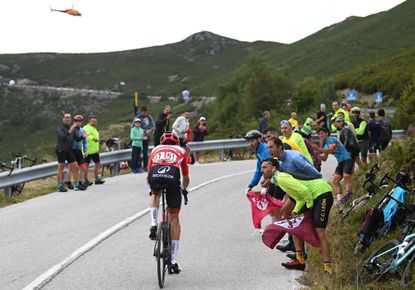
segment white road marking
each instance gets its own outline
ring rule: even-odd
[[[57,275],[70,265],[83,255],[93,249],[103,241],[142,217],[150,212],[150,208],[147,208],[124,220],[103,232],[91,240],[75,251],[69,256],[59,263],[55,265],[41,275],[25,287],[24,286],[23,290],[27,290],[40,289],[44,286],[50,281]],[[241,172],[227,175],[213,179],[209,180],[189,189],[188,191],[191,192],[218,181],[232,177],[245,174],[253,172],[251,170]]]

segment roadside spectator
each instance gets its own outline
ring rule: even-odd
[[[73,119],[76,126],[74,133],[74,139],[72,149],[72,151],[79,167],[79,180],[82,184],[82,179],[85,174],[86,168],[86,164],[85,160],[84,155],[87,151],[87,144],[86,139],[87,135],[86,131],[82,128],[83,116],[81,115],[76,115]],[[71,182],[71,170],[68,170],[66,177],[66,181],[65,183],[69,190],[74,188]],[[85,187],[88,185],[81,184]]]
[[[385,150],[387,147],[389,143],[392,138],[392,125],[390,120],[385,117],[385,110],[383,109],[379,109],[378,112],[379,121],[381,124],[381,137],[380,135],[381,143],[381,150]]]
[[[339,208],[345,204],[352,196],[352,182],[351,178],[353,170],[353,165],[352,159],[350,154],[342,144],[336,138],[329,136],[329,131],[325,128],[320,128],[318,132],[320,139],[320,145],[315,149],[320,153],[322,153],[321,158],[324,162],[328,159],[328,154],[332,154],[336,157],[338,164],[335,170],[333,177],[333,187],[336,193],[337,197],[336,207]],[[343,180],[346,193],[344,196],[343,193],[340,181]]]
[[[293,127],[289,121],[288,120],[284,120],[280,122],[281,127],[281,131],[284,137],[282,140],[291,140],[295,143],[301,148],[302,152],[305,156],[310,162],[312,164],[313,164],[313,160],[308,150],[303,138],[299,133],[293,132]]]
[[[75,123],[71,125],[72,121],[71,114],[64,114],[63,120],[61,125],[57,129],[57,140],[56,151],[58,162],[57,180],[58,184],[58,191],[63,192],[67,191],[63,183],[63,173],[65,166],[66,161],[70,170],[72,171],[75,182],[74,181],[74,186],[75,190],[84,190],[86,189],[83,185],[79,183],[79,168],[74,155],[73,154],[72,149],[76,124]]]
[[[132,148],[131,163],[132,173],[136,174],[138,173],[142,173],[141,164],[142,163],[141,156],[141,151],[143,147],[143,140],[148,137],[144,134],[144,130],[142,127],[142,123],[140,119],[139,118],[135,118],[134,122],[135,126],[131,128],[130,137],[130,138],[132,142]]]
[[[317,116],[316,114],[312,114],[306,118],[306,120],[301,128],[299,133],[304,137],[306,138],[310,138],[312,133],[312,131],[317,129],[318,125],[316,121],[317,120]]]
[[[268,126],[270,118],[270,112],[268,111],[264,111],[263,116],[259,121],[259,128],[258,130],[262,133]]]
[[[344,114],[344,119],[346,122],[350,122],[349,114],[344,110],[345,109],[340,108],[340,102],[338,101],[333,101],[332,104],[332,106],[334,113],[331,118],[331,131],[334,132],[336,131],[336,126],[335,128],[334,123],[337,117],[338,117],[338,113],[341,112]]]
[[[356,136],[356,131],[354,126],[352,122],[350,121],[345,121],[345,116],[343,112],[339,112],[336,119],[336,120],[335,119],[333,125],[337,128],[335,122],[337,120],[337,118],[339,118],[343,119],[344,122],[349,129],[350,129],[354,136]],[[339,131],[337,130],[337,136],[339,139]]]
[[[368,124],[366,120],[362,118],[361,117],[360,111],[361,111],[359,107],[355,107],[351,109],[354,116],[354,121],[353,123],[355,127],[356,131],[356,136],[360,153],[360,162],[358,162],[359,166],[368,164],[367,163],[367,158],[369,146],[369,141]]]
[[[142,170],[147,171],[148,159],[148,149],[150,141],[150,137],[152,133],[155,129],[155,123],[153,118],[148,112],[148,110],[146,106],[142,106],[140,114],[139,113],[137,117],[141,120],[141,126],[144,130],[144,134],[147,138],[143,137],[142,144],[143,165]]]
[[[193,137],[192,141],[197,142],[203,142],[206,135],[208,135],[208,130],[206,120],[206,118],[202,116],[203,117],[200,117],[199,121],[195,126],[192,131],[193,135]],[[195,162],[199,162],[200,154],[199,152],[195,152]]]
[[[347,126],[342,117],[338,116],[336,120],[335,125],[338,129],[338,139],[350,154],[354,163],[359,154],[359,150],[357,141],[355,137],[349,127]]]
[[[373,160],[377,153],[377,152],[381,150],[381,123],[376,118],[375,112],[371,111],[369,114],[368,130],[369,136],[369,161]]]
[[[272,138],[273,137],[279,138],[279,134],[276,128],[272,127],[269,127],[265,129],[263,135],[263,140],[266,142]],[[282,141],[285,150],[294,150],[304,154],[300,147],[293,141],[288,139],[283,139]]]
[[[87,155],[85,159],[88,169],[91,159],[95,164],[94,170],[95,182],[96,185],[102,184],[106,182],[99,177],[100,163],[99,149],[100,140],[100,136],[98,131],[96,127],[97,125],[97,119],[95,116],[91,116],[88,124],[83,127],[87,134]],[[84,177],[84,184],[91,185],[93,184],[88,180],[88,171],[87,168]]]
[[[156,120],[155,124],[154,139],[154,147],[155,147],[160,144],[160,139],[163,133],[167,131],[170,131],[170,119],[172,114],[172,110],[170,105],[166,105],[164,109],[160,114]]]
[[[290,119],[288,120],[291,124],[293,128],[294,127],[298,129],[300,129],[300,126],[298,121],[298,117],[296,112],[292,112],[291,115]]]
[[[180,142],[180,146],[184,148],[186,147],[187,141],[187,134],[189,127],[189,122],[190,112],[184,112],[183,115],[178,117],[174,122],[172,126],[172,130],[174,134],[176,134],[178,138],[179,136]]]
[[[319,127],[323,127],[328,128],[327,118],[326,111],[326,106],[323,102],[321,105],[320,103],[320,110],[317,114],[317,116],[316,123],[317,123]]]

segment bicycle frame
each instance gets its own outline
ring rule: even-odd
[[[412,242],[410,249],[405,252],[402,256],[399,255],[392,261],[390,269],[388,271],[392,273],[395,273],[400,264],[415,252],[415,233],[414,233],[405,237],[404,241],[400,244],[378,255],[373,257],[370,262],[370,263],[374,263],[374,262],[377,258],[397,249],[398,247],[398,251],[406,246],[404,242],[410,243]]]

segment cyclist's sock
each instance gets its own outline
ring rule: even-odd
[[[79,186],[79,182],[77,181],[75,181],[74,184],[75,187]]]
[[[85,183],[89,183],[89,181],[87,177],[84,177],[84,181]]]
[[[157,224],[158,208],[159,207],[156,207],[152,208],[154,207],[150,208],[151,212],[151,226],[156,226]]]
[[[99,181],[100,179],[98,175],[95,176],[95,181]]]
[[[305,264],[305,261],[304,254],[301,250],[301,252],[296,252],[296,258],[300,264]]]
[[[340,192],[341,193],[337,193],[337,201],[340,201],[343,197],[342,193]]]
[[[61,187],[63,187],[63,182],[58,182],[58,186]]]
[[[171,256],[172,264],[177,263],[178,263],[178,256],[179,244],[179,240],[172,240],[172,252]]]

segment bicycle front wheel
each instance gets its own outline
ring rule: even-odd
[[[387,274],[393,261],[398,251],[398,247],[395,247],[400,243],[396,240],[391,240],[386,243],[371,255],[363,264],[359,269],[356,280],[356,288],[361,284],[367,284],[371,282],[376,282],[378,281]],[[379,255],[393,248],[396,248],[385,254]]]
[[[157,269],[158,283],[160,288],[164,287],[165,274],[164,267],[164,260],[165,260],[164,256],[163,237],[163,232],[162,227],[163,229],[163,223],[160,223],[158,227],[157,234],[155,251],[155,255],[157,262]]]
[[[414,252],[410,258],[402,275],[401,282],[401,287],[407,287],[411,285],[414,285],[415,277],[415,273],[412,268],[415,263],[415,254]]]

